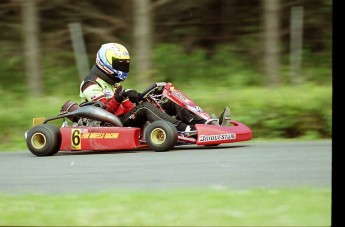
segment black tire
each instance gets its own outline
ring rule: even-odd
[[[37,156],[51,156],[55,154],[59,151],[61,144],[61,136],[59,128],[53,125],[47,124],[41,124],[39,125],[38,125],[33,128],[28,132],[26,140],[27,146],[29,148],[30,152]]]
[[[176,127],[171,123],[167,121],[161,120],[152,123],[147,127],[145,133],[145,137],[146,141],[150,148],[154,150],[154,151],[161,152],[171,150],[175,145],[177,141],[178,135],[178,133]]]

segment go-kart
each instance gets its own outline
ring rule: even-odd
[[[206,124],[195,124],[196,130],[188,132],[182,131],[177,131],[176,127],[171,123],[167,121],[161,120],[145,124],[142,128],[132,127],[123,127],[119,118],[104,109],[101,102],[88,102],[79,104],[68,101],[69,105],[65,110],[61,109],[59,115],[49,118],[33,118],[33,126],[29,131],[25,132],[27,146],[31,153],[37,156],[50,156],[55,154],[59,151],[84,151],[129,150],[145,148],[149,148],[157,152],[168,151],[179,145],[183,145],[194,144],[202,146],[214,146],[225,143],[231,143],[252,140],[252,132],[250,128],[241,122],[230,120],[228,127],[223,127],[219,125],[219,119],[214,116],[208,114],[181,91],[176,88],[169,82],[158,82],[149,87],[139,95],[141,102],[151,102],[158,108],[164,111],[161,106],[167,99],[171,100],[189,111],[199,117],[206,120]],[[62,123],[61,127],[47,123],[58,119],[62,119]],[[71,111],[73,105],[78,107]]]

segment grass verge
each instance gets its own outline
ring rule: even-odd
[[[164,191],[122,191],[86,194],[48,195],[27,194],[19,195],[0,194],[0,226],[7,226],[96,226],[221,226],[331,226],[331,189],[303,188],[287,189],[255,189],[238,191],[225,189],[207,189],[185,190],[181,189]]]

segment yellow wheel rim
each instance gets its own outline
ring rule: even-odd
[[[159,128],[154,129],[151,133],[151,138],[152,142],[154,142],[156,144],[162,144],[166,139],[166,135],[165,131]]]
[[[42,149],[46,144],[46,137],[41,133],[36,133],[32,136],[31,141],[31,143],[34,148],[37,149]]]

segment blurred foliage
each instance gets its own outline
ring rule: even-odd
[[[153,28],[153,37],[156,48],[162,43],[176,44],[181,47],[183,53],[194,53],[201,49],[203,49],[207,59],[217,53],[220,45],[231,46],[231,50],[236,56],[240,56],[252,69],[261,73],[263,50],[262,43],[263,30],[262,26],[263,8],[263,0],[242,1],[238,0],[191,0],[187,1],[159,0],[152,0]],[[41,33],[40,35],[43,58],[47,57],[56,52],[73,52],[68,28],[68,24],[74,22],[82,23],[83,31],[90,60],[94,61],[96,52],[102,43],[109,42],[120,42],[127,46],[129,50],[133,51],[133,1],[121,1],[91,0],[78,2],[71,0],[57,0],[53,1],[38,0]],[[281,22],[280,26],[281,50],[282,56],[288,56],[290,49],[290,18],[291,8],[295,6],[302,6],[304,10],[304,21],[303,44],[304,51],[308,51],[313,58],[304,58],[304,64],[310,67],[315,66],[314,61],[308,62],[314,58],[324,59],[317,66],[324,67],[329,67],[329,63],[326,58],[332,59],[332,0],[282,0],[280,6]],[[0,41],[2,48],[0,55],[1,59],[21,56],[23,51],[22,40],[23,31],[21,25],[21,1],[3,0],[0,3]],[[68,58],[62,58],[65,65],[75,64]]]
[[[186,54],[181,46],[174,44],[160,44],[155,50],[154,61],[156,64],[156,79],[162,81],[174,81],[182,83],[183,82],[193,84],[198,81],[215,86],[227,85],[230,87],[241,87],[253,85],[261,85],[260,75],[251,68],[249,64],[233,53],[231,46],[219,46],[214,55],[208,57],[206,52],[202,48]]]

